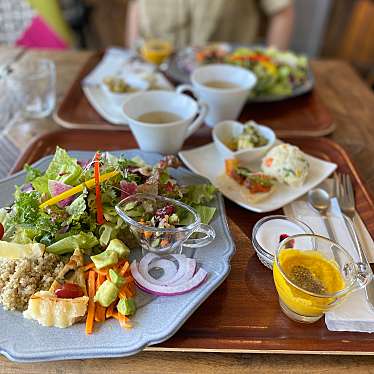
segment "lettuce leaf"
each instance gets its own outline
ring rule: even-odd
[[[209,184],[198,184],[196,185],[192,185],[186,186],[183,196],[182,201],[190,205],[196,205],[205,204],[211,201],[215,197],[216,189],[213,185]]]
[[[196,211],[201,219],[201,223],[205,224],[209,224],[215,214],[216,208],[202,205],[195,206],[191,205]],[[179,224],[184,225],[188,225],[192,223],[193,221],[193,215],[189,213],[186,214],[186,210],[182,210],[184,211],[177,211],[177,213],[180,219]]]
[[[119,229],[119,228],[113,225],[114,224],[107,224],[109,223],[101,225],[101,226],[99,231],[100,235],[99,241],[101,246],[106,247],[112,239],[118,238],[117,237]]]
[[[27,164],[25,164],[23,169],[27,172],[26,173],[25,183],[27,183],[31,182],[42,175],[41,171],[38,169],[31,166]]]
[[[66,207],[66,212],[71,216],[71,220],[79,220],[80,216],[86,212],[86,208],[87,208],[85,199],[87,195],[87,190],[84,190],[81,195],[78,196],[70,205]]]
[[[69,156],[67,152],[61,148],[57,147],[55,154],[49,166],[44,175],[36,178],[31,182],[35,190],[39,191],[41,193],[48,193],[48,180],[55,180],[74,186],[80,183],[80,179],[82,175],[83,171],[82,167],[78,163],[76,159]]]
[[[57,254],[59,255],[67,253],[72,252],[77,248],[79,248],[84,251],[89,250],[93,248],[99,244],[99,242],[92,232],[84,233],[86,232],[81,232],[80,234],[69,236],[62,239],[58,241],[47,247],[47,251],[51,253]]]

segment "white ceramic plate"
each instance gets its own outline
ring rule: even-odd
[[[85,84],[81,87],[91,105],[105,120],[115,125],[121,125],[127,127],[127,122],[126,118],[122,115],[122,105],[119,105],[117,101],[111,100],[110,96],[106,94],[100,85],[92,84]],[[159,73],[155,73],[157,84],[161,89],[169,90],[173,90],[174,88],[170,82],[166,78],[163,74]],[[131,93],[123,96],[123,103],[130,97],[137,93]]]
[[[239,205],[249,210],[256,212],[269,212],[278,209],[295,200],[319,184],[336,170],[337,165],[333,163],[327,162],[306,154],[306,157],[310,164],[310,170],[306,181],[303,186],[295,188],[282,184],[277,184],[275,191],[266,199],[256,203],[249,203],[243,196],[240,191],[241,186],[237,185],[238,188],[231,188],[232,186],[223,185],[219,182],[219,178],[224,172],[224,159],[217,150],[213,143],[189,150],[179,152],[179,156],[185,164],[188,167],[195,173],[203,176],[207,178],[228,198]],[[260,170],[260,161],[248,163],[248,167],[254,170]],[[278,139],[275,144],[276,145],[281,143]]]

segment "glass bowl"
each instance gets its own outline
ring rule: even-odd
[[[298,322],[313,323],[322,317],[325,313],[338,305],[352,292],[364,287],[372,280],[373,274],[368,264],[356,263],[348,252],[341,246],[332,240],[318,235],[308,234],[301,234],[288,237],[281,242],[276,252],[273,270],[274,281],[279,297],[279,301],[282,311],[290,318]]]
[[[295,218],[291,218],[283,215],[271,215],[263,218],[258,221],[253,228],[252,235],[252,243],[258,257],[261,262],[265,266],[271,270],[273,266],[276,251],[279,245],[280,239],[280,235],[285,234],[290,236],[298,234],[314,234],[313,230],[305,223]]]
[[[122,200],[115,208],[120,217],[127,223],[142,249],[144,254],[151,252],[155,253],[159,255],[181,253],[183,246],[194,248],[198,248],[206,245],[212,242],[215,237],[215,231],[211,226],[202,224],[199,216],[193,208],[177,200],[155,195],[138,193],[130,196]],[[141,221],[143,217],[154,217],[158,211],[158,218],[169,214],[170,208],[167,207],[173,207],[173,213],[177,214],[179,218],[187,219],[190,223],[186,225],[174,225],[177,227],[156,227]]]

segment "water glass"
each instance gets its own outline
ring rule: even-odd
[[[56,100],[56,74],[55,65],[52,61],[45,59],[36,60],[21,62],[14,67],[14,71],[10,77],[10,85],[18,99],[21,109],[22,114],[27,118],[42,118],[47,116],[53,111]]]

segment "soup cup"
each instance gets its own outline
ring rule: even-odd
[[[201,102],[197,102],[190,97],[186,95],[174,92],[153,90],[153,91],[139,93],[134,95],[125,102],[123,106],[123,113],[126,118],[130,128],[136,139],[139,146],[143,151],[152,152],[156,152],[164,154],[169,154],[178,152],[181,148],[185,139],[194,133],[202,124],[208,109],[206,104]],[[149,123],[140,121],[138,118],[144,114],[151,112],[168,112],[177,115],[181,119],[176,121],[167,123]]]
[[[177,87],[177,92],[191,91],[198,99],[208,103],[209,109],[205,121],[208,126],[212,127],[217,123],[224,120],[235,120],[239,115],[248,97],[251,90],[255,85],[257,81],[256,76],[248,70],[243,68],[227,64],[212,64],[196,68],[191,75],[191,79],[192,85],[182,85]],[[210,87],[206,84],[212,81],[221,81],[232,84],[237,87],[229,88],[216,88]]]
[[[281,242],[275,254],[273,269],[274,282],[279,296],[279,302],[282,310],[287,316],[295,321],[305,323],[312,323],[318,320],[328,311],[340,304],[350,293],[366,286],[372,279],[373,275],[369,265],[360,262],[356,264],[352,257],[342,246],[327,238],[313,234],[299,234],[287,238]],[[301,259],[301,254],[308,254],[308,266],[305,259]]]
[[[215,239],[215,231],[211,226],[201,223],[200,217],[193,208],[179,201],[173,199],[155,195],[147,194],[137,193],[122,200],[115,208],[119,216],[129,225],[130,229],[136,238],[144,254],[151,252],[161,255],[177,254],[182,252],[182,247],[199,248],[207,245]],[[178,215],[189,216],[191,223],[187,225],[183,225],[170,228],[165,228],[149,226],[136,220],[132,213],[127,209],[130,205],[132,210],[137,207],[146,207],[146,213],[153,217],[156,211],[167,206],[173,206]],[[199,233],[203,235],[196,238],[190,237],[195,233]]]

